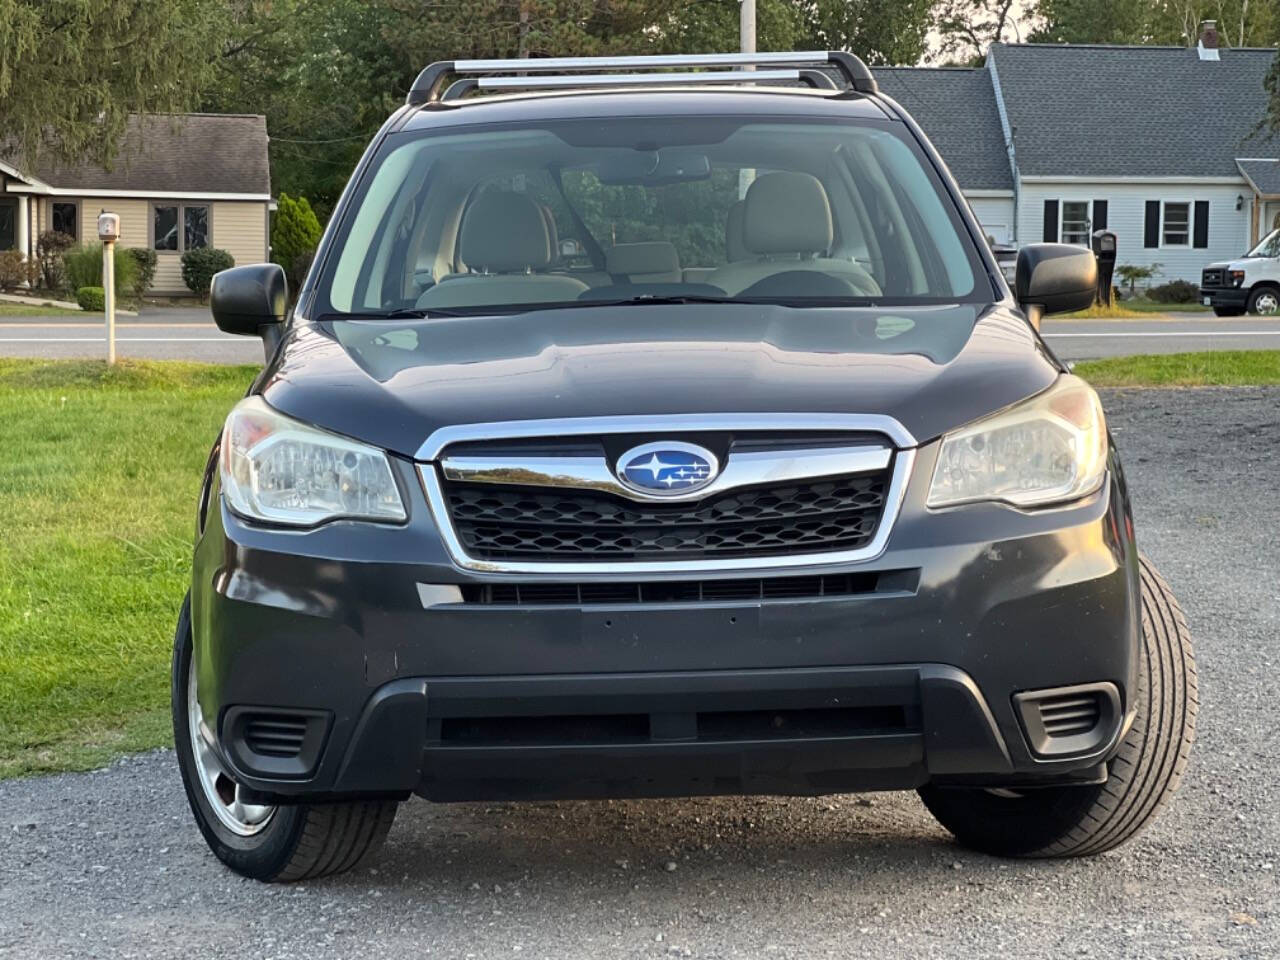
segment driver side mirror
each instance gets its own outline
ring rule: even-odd
[[[1016,299],[1035,328],[1039,329],[1041,317],[1045,315],[1083,310],[1092,305],[1097,295],[1097,259],[1091,250],[1075,245],[1044,243],[1025,246],[1018,251],[1014,286]]]
[[[268,360],[282,337],[288,301],[286,276],[281,265],[265,263],[230,268],[213,275],[210,296],[211,311],[217,327],[225,333],[262,337]]]

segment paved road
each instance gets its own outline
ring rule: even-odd
[[[1201,315],[1185,315],[1179,318],[1085,321],[1045,321],[1045,334],[1053,348],[1065,361],[1145,353],[1169,353],[1221,349],[1280,349],[1280,320],[1256,318],[1218,319]],[[195,360],[224,363],[261,363],[261,346],[256,340],[226,335],[217,330],[207,312],[194,308],[145,311],[140,317],[124,319],[118,324],[117,349],[119,356],[130,357]],[[59,357],[100,357],[105,351],[102,325],[73,314],[68,318],[0,318],[0,356]]]
[[[197,958],[555,958],[879,958],[1275,958],[1280,952],[1280,565],[1275,539],[1280,503],[1273,488],[1280,471],[1280,389],[1106,392],[1105,399],[1136,499],[1139,536],[1186,606],[1199,657],[1202,699],[1199,739],[1184,788],[1150,831],[1122,850],[1092,860],[1010,863],[956,848],[910,793],[795,800],[748,798],[601,803],[433,806],[417,800],[404,806],[379,860],[358,874],[292,887],[266,887],[233,877],[208,854],[185,808],[173,759],[167,751],[135,757],[98,773],[0,783],[0,956],[23,960],[93,957]]]
[[[1065,321],[1046,320],[1042,329],[1046,338],[1057,354],[1066,361],[1152,353],[1175,353],[1214,350],[1280,349],[1280,319],[1252,317],[1222,318],[1200,315],[1185,315],[1175,318],[1123,320]]]

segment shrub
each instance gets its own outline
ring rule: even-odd
[[[65,279],[63,256],[75,243],[74,238],[67,234],[50,229],[40,233],[37,239],[37,257],[43,285],[47,290],[61,290]]]
[[[1195,302],[1198,296],[1198,289],[1197,285],[1184,280],[1175,280],[1168,283],[1152,287],[1146,292],[1151,300],[1162,303],[1188,303]]]
[[[78,291],[82,287],[104,287],[102,270],[103,250],[100,243],[77,246],[67,251],[63,258],[66,284],[70,289]],[[117,245],[114,249],[114,270],[117,293],[133,291],[136,283],[136,265],[134,259],[122,248]]]
[[[77,301],[82,309],[88,312],[105,312],[105,291],[103,287],[85,286],[77,289],[76,294]]]
[[[234,266],[236,262],[229,252],[215,248],[200,248],[186,251],[181,257],[182,277],[187,287],[199,296],[202,302],[207,298],[214,274]]]
[[[0,290],[12,290],[18,288],[24,284],[34,285],[38,277],[38,265],[34,262],[28,262],[22,252],[17,250],[0,251]]]
[[[322,228],[311,206],[305,197],[294,198],[282,193],[272,222],[271,233],[272,260],[283,267],[287,276],[291,293],[299,288],[322,235]]]
[[[1136,294],[1136,282],[1149,280],[1158,274],[1161,266],[1160,262],[1147,265],[1119,265],[1114,272],[1128,285],[1130,296]]]
[[[139,300],[146,295],[152,287],[157,266],[157,255],[155,250],[147,248],[127,248],[125,252],[134,262],[136,272],[131,291],[133,296]]]

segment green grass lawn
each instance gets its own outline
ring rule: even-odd
[[[1079,362],[1072,369],[1095,386],[1210,386],[1280,384],[1280,350],[1263,351],[1222,351],[1122,357]]]
[[[202,467],[225,414],[246,388],[257,368],[126,361],[109,372],[103,362],[0,360],[0,777],[41,771],[89,768],[120,752],[157,746],[168,742],[168,664],[174,621],[189,578],[196,498]]]
[[[63,308],[43,306],[32,306],[4,301],[0,301],[0,317],[39,317],[52,316],[64,318],[82,316],[101,316],[101,314],[87,314],[77,308]]]

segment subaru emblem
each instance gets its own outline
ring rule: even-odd
[[[674,496],[699,490],[711,484],[719,474],[719,464],[715,455],[701,446],[673,441],[649,443],[630,449],[619,458],[616,467],[617,475],[624,485],[636,491],[655,496]]]

